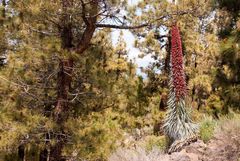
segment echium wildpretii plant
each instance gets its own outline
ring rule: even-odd
[[[183,56],[182,45],[181,41],[180,32],[177,26],[177,24],[172,25],[171,34],[171,45],[170,68],[170,78],[169,85],[170,89],[168,101],[168,110],[166,118],[163,126],[165,134],[169,137],[169,139],[173,142],[177,140],[183,140],[195,135],[197,128],[197,126],[192,122],[186,109],[186,104],[187,88],[184,71],[183,66]]]

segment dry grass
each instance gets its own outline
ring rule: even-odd
[[[204,141],[211,141],[206,144],[202,143],[205,146],[203,146],[198,143],[194,145],[190,145],[190,149],[195,153],[195,151],[203,151],[200,153],[193,154],[198,157],[203,158],[206,160],[211,159],[224,160],[235,161],[236,157],[240,155],[240,132],[239,134],[240,128],[240,115],[233,113],[229,115],[224,117],[217,121],[209,118],[203,119],[201,125],[202,129],[200,136],[206,140]],[[179,159],[179,157],[191,157],[188,153],[184,153],[184,151],[170,155],[164,154],[160,147],[155,146],[154,145],[152,149],[147,146],[140,146],[135,144],[135,149],[134,147],[130,148],[120,148],[114,153],[109,157],[109,161],[159,161],[157,160],[166,161],[173,160],[175,161]],[[152,142],[157,145],[155,142],[151,141],[150,147],[152,147]],[[149,143],[146,138],[146,145],[150,144]]]
[[[222,132],[226,134],[228,134],[230,131],[231,135],[232,133],[237,134],[239,133],[240,127],[240,114],[231,113],[229,116],[224,117],[220,120],[216,129],[216,133],[222,133]]]

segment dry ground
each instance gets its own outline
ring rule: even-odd
[[[179,152],[172,153],[171,155],[165,154],[157,149],[151,150],[153,151],[147,152],[142,148],[139,147],[131,149],[120,149],[115,152],[109,159],[109,161],[240,161],[240,118],[230,119],[230,120],[226,119],[221,121],[217,127],[214,136],[207,144],[200,140],[185,147]]]

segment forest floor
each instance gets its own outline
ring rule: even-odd
[[[233,135],[220,135],[216,136],[212,139],[206,144],[203,141],[199,140],[197,142],[190,144],[192,145],[187,146],[182,150],[179,152],[172,153],[171,155],[163,155],[160,160],[163,161],[240,161],[240,134],[236,135],[235,134]]]
[[[226,119],[219,121],[214,131],[214,133],[210,140],[205,143],[200,139],[196,142],[184,147],[181,151],[172,153],[173,154],[167,154],[159,151],[159,149],[153,149],[152,151],[148,152],[142,148],[136,148],[133,150],[121,150],[117,152],[110,157],[110,161],[240,161],[240,117],[232,119]]]

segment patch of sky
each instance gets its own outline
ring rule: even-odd
[[[143,73],[141,69],[147,68],[150,64],[155,62],[156,60],[153,59],[151,55],[152,54],[149,54],[145,56],[140,58],[139,55],[141,55],[141,51],[137,48],[134,46],[135,40],[135,38],[131,31],[127,30],[122,30],[123,34],[124,41],[126,42],[126,47],[128,52],[128,56],[127,56],[129,61],[132,60],[138,66],[137,70],[137,74],[143,77],[144,78],[146,78],[148,76],[144,73]],[[114,46],[118,43],[118,39],[121,31],[116,29],[113,29],[111,34],[112,40],[112,42]],[[131,6],[136,5],[142,0],[128,0],[128,5]],[[165,34],[167,34],[167,29],[163,26],[157,31],[164,35]],[[136,13],[137,15],[141,15],[141,11],[139,8],[139,10],[137,9]],[[126,11],[120,11],[121,16],[122,15],[126,15],[127,14]],[[155,70],[156,73],[160,73],[160,70],[158,69]],[[160,43],[159,46],[160,48]],[[165,39],[164,41],[166,41]]]
[[[138,57],[141,53],[139,49],[134,47],[135,38],[133,34],[128,30],[123,30],[123,36],[124,40],[126,43],[126,47],[128,51],[128,56],[127,56],[130,62],[131,59],[134,63],[136,63],[138,67],[137,70],[137,74],[142,76],[142,77],[146,78],[146,74],[142,72],[141,73],[141,68],[146,68],[149,64],[149,63],[153,61],[153,60],[150,55],[147,56],[143,58],[140,58]],[[112,38],[112,41],[113,45],[116,45],[118,41],[119,36],[121,31],[116,29],[114,29],[111,34]],[[141,0],[128,0],[128,5],[131,6],[137,5]],[[137,10],[137,14],[140,15],[141,13],[141,11],[139,10]],[[126,12],[125,11],[121,11],[121,14],[126,14]]]

